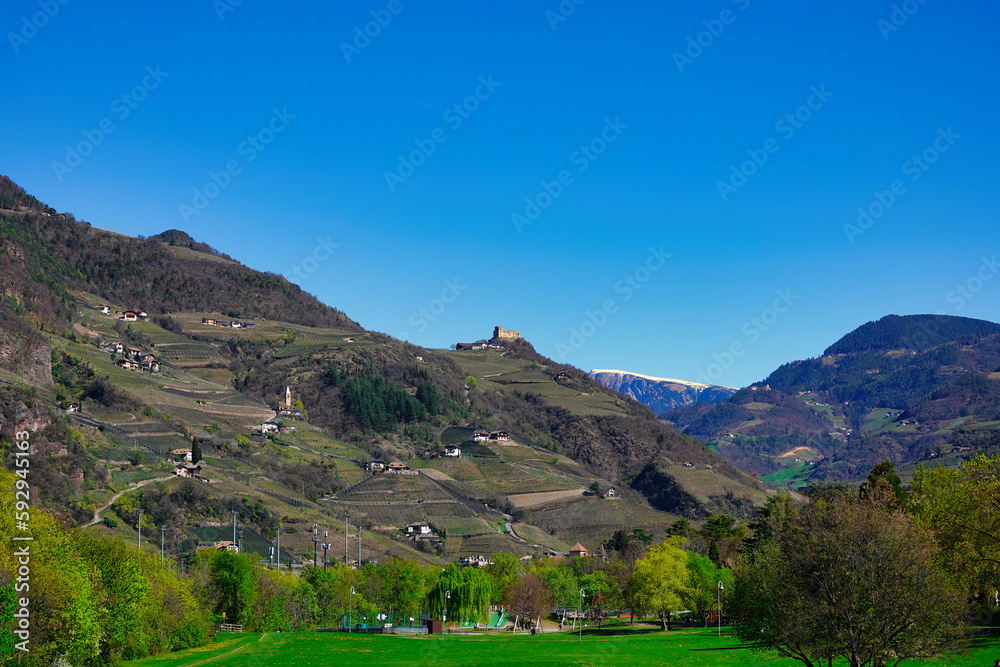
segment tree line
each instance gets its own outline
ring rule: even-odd
[[[22,664],[47,665],[61,655],[73,664],[101,665],[204,644],[222,619],[253,631],[299,630],[362,624],[418,625],[422,616],[483,624],[497,605],[526,622],[555,613],[557,620],[580,614],[599,625],[604,614],[626,614],[632,623],[651,617],[666,631],[682,617],[704,625],[719,610],[740,641],[767,646],[810,667],[845,658],[851,665],[889,665],[904,659],[928,657],[959,646],[972,627],[994,623],[1000,549],[1000,457],[978,457],[958,469],[918,469],[910,489],[904,490],[891,462],[880,463],[859,488],[832,482],[809,488],[809,502],[801,505],[785,492],[772,496],[752,521],[741,525],[733,516],[714,515],[697,528],[683,518],[676,521],[658,545],[642,530],[618,531],[603,544],[610,557],[520,560],[511,554],[496,554],[486,567],[427,567],[395,558],[354,568],[337,563],[327,568],[306,567],[301,573],[268,569],[258,555],[200,549],[183,567],[113,538],[65,528],[43,510],[32,512],[31,611],[32,650]],[[17,561],[9,540],[0,546],[0,611],[12,609]],[[0,532],[14,533],[14,474],[0,470]]]

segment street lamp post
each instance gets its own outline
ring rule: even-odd
[[[140,508],[138,511],[138,523],[137,521],[138,539],[137,546],[141,549],[141,519],[144,513],[144,510]]]
[[[328,531],[324,531],[324,541],[322,545],[321,545],[324,551],[324,569],[327,569],[328,563],[328,550],[330,546],[328,542]]]
[[[719,581],[717,587],[718,602],[717,606],[718,628],[718,636],[721,637],[721,593],[724,588],[723,582]]]
[[[349,603],[348,626],[349,634],[351,631],[351,624],[352,608],[353,596],[355,593],[354,587],[351,587],[350,592]]]
[[[161,565],[164,561],[164,538],[166,527],[165,525],[161,525],[160,531],[161,533]]]
[[[579,633],[579,641],[583,642],[582,641],[582,629],[583,625],[582,612],[582,601],[585,596],[585,590],[581,588],[579,591],[580,599],[580,603],[578,609]]]
[[[312,531],[313,533],[312,540],[314,543],[314,547],[313,551],[314,557],[314,568],[318,567],[317,566],[318,546],[317,548],[318,541],[318,537],[317,524],[314,523]]]
[[[447,610],[449,603],[450,597],[450,590],[447,590],[445,597],[445,605],[443,613],[441,639],[443,640],[445,629],[446,622],[447,618]]]

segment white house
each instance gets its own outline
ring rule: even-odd
[[[278,431],[279,427],[277,423],[273,422],[265,422],[260,425],[259,430],[260,433],[265,435],[269,433],[273,433]]]
[[[430,535],[432,532],[428,523],[424,522],[412,523],[405,528],[408,535],[415,535],[419,536]]]
[[[456,446],[446,446],[443,451],[443,455],[447,457],[457,458],[461,458],[461,451],[460,447]]]
[[[106,305],[101,304],[101,305],[96,306],[93,308],[102,314],[106,314],[104,315],[110,314],[110,308]]]
[[[366,469],[370,472],[380,472],[385,470],[385,463],[381,461],[371,461],[366,464]]]

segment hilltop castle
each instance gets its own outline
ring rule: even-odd
[[[521,331],[505,330],[500,326],[495,326],[492,338],[502,340],[514,340],[522,338],[520,332]]]

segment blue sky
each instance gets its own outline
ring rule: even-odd
[[[93,4],[75,0],[10,0],[0,11],[2,84],[0,170],[47,203],[100,226],[136,236],[178,227],[255,268],[282,274],[367,327],[434,348],[488,336],[496,324],[522,331],[541,353],[582,368],[617,368],[743,387],[789,360],[814,356],[852,328],[883,315],[936,312],[997,320],[1000,192],[997,5],[981,1],[795,3],[721,0],[688,4],[581,2],[464,3],[411,0],[330,3],[217,0]]]

